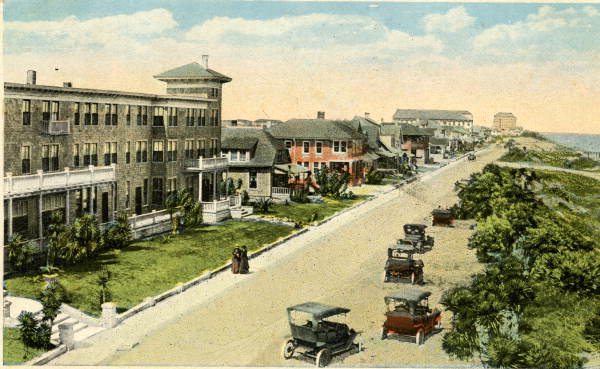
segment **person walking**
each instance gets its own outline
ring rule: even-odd
[[[233,274],[237,274],[240,273],[241,256],[241,252],[239,248],[236,247],[233,251],[232,256],[232,262],[231,269]]]
[[[249,264],[247,250],[246,246],[242,246],[241,248],[240,255],[240,273],[245,274],[249,273]]]

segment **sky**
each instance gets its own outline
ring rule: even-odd
[[[210,54],[209,67],[234,79],[223,88],[223,119],[270,119],[314,118],[317,111],[326,111],[326,118],[347,119],[369,112],[373,119],[391,121],[395,109],[445,109],[468,110],[474,114],[475,125],[491,125],[495,112],[512,112],[518,117],[517,124],[532,130],[548,132],[600,133],[600,4],[482,3],[314,2],[166,0],[79,1],[75,0],[35,1],[31,0],[4,0],[4,77],[7,82],[24,82],[27,69],[36,69],[38,84],[61,85],[63,81],[71,81],[77,87],[112,89],[152,93],[165,93],[165,85],[151,76],[169,69],[201,59],[202,54]]]

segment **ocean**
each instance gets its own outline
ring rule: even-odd
[[[583,134],[561,133],[541,133],[550,139],[555,142],[569,147],[573,149],[581,151],[585,151],[600,152],[600,134]]]

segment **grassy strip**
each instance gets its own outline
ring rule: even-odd
[[[229,221],[219,225],[198,227],[173,237],[167,242],[163,242],[160,237],[147,241],[137,242],[122,250],[112,250],[104,252],[94,259],[84,263],[66,267],[59,275],[59,279],[70,294],[70,305],[97,316],[101,311],[97,291],[98,272],[104,264],[113,274],[109,286],[113,299],[121,312],[142,302],[144,298],[156,295],[173,287],[180,282],[185,282],[222,265],[230,259],[232,251],[236,246],[246,245],[249,251],[254,251],[291,233],[294,229],[288,226],[238,221]],[[7,291],[18,295],[36,297],[44,284],[40,275],[12,278],[6,281]]]
[[[21,341],[19,332],[17,328],[3,328],[3,362],[5,365],[22,364],[40,355],[46,351],[42,349],[35,349],[26,347]]]
[[[366,199],[366,196],[360,195],[355,200],[338,200],[324,199],[325,203],[320,204],[316,203],[312,203],[300,204],[296,203],[284,204],[273,204],[267,214],[256,214],[264,216],[306,221],[316,213],[315,221],[319,221],[329,217],[340,211]]]

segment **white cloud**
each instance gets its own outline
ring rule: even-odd
[[[444,14],[435,13],[433,14],[429,14],[423,17],[422,21],[424,29],[428,32],[434,32],[438,31],[445,32],[456,32],[461,30],[474,24],[476,18],[469,15],[464,6],[459,6],[449,10]]]
[[[105,44],[113,42],[117,39],[144,36],[153,36],[169,30],[175,28],[177,24],[170,11],[163,9],[155,9],[147,11],[142,11],[127,15],[120,15],[81,20],[74,16],[70,16],[60,21],[39,21],[25,22],[17,21],[4,23],[5,31],[10,32],[18,36],[29,35],[45,37],[72,44]]]

